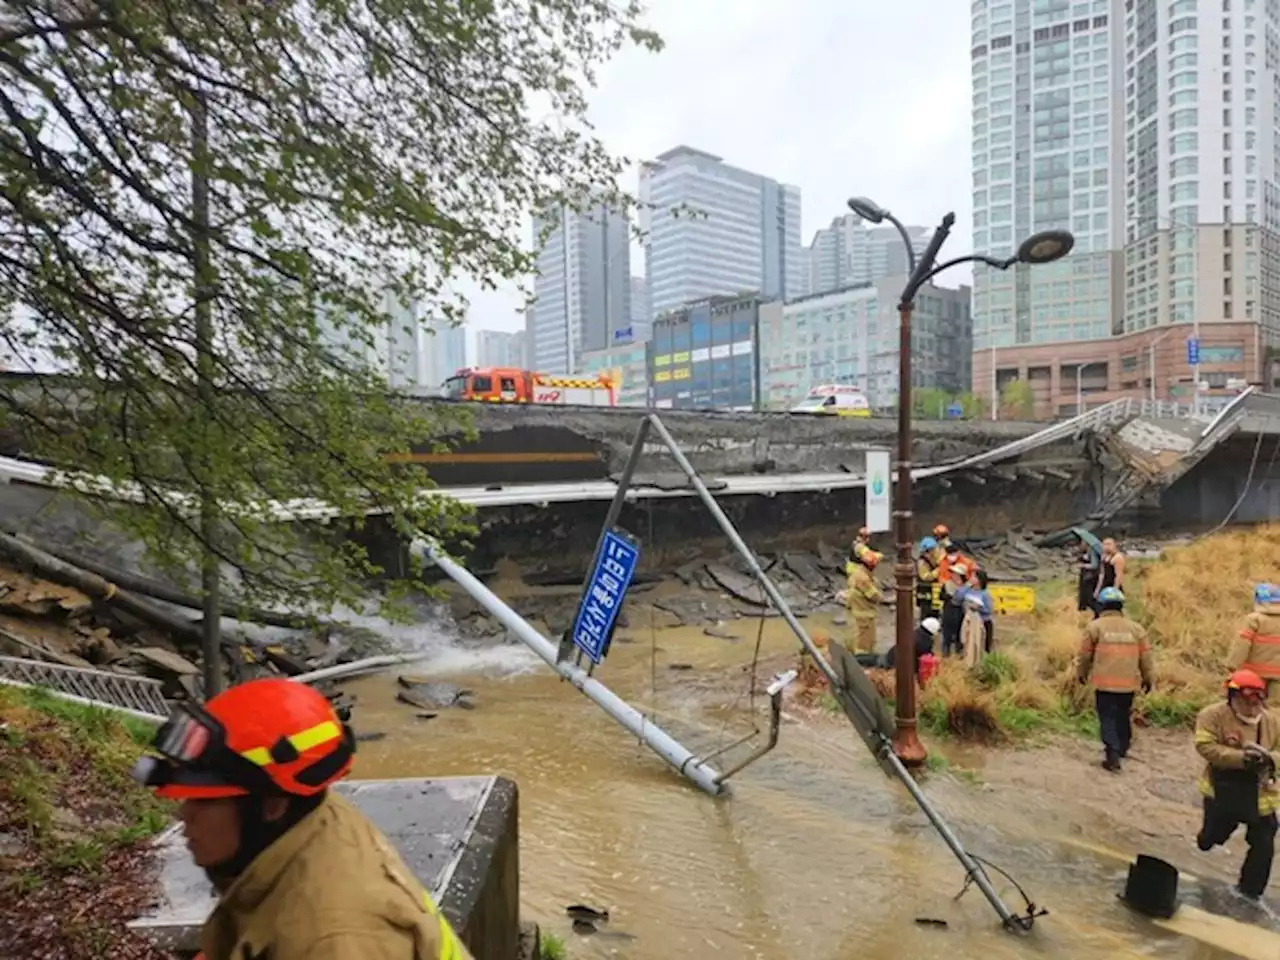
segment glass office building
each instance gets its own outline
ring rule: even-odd
[[[648,359],[651,405],[660,408],[704,408],[750,410],[756,407],[759,394],[758,334],[761,299],[755,295],[709,298],[670,312],[655,320],[648,348]]]

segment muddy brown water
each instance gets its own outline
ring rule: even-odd
[[[929,778],[925,789],[971,850],[1009,871],[1049,914],[1025,937],[1001,932],[990,907],[975,887],[957,902],[963,871],[903,789],[879,773],[850,729],[821,717],[787,715],[778,749],[735,778],[731,795],[713,800],[692,787],[522,647],[512,646],[434,658],[410,671],[459,682],[476,692],[476,710],[445,709],[428,722],[397,701],[394,674],[352,682],[358,731],[382,731],[386,738],[361,745],[355,774],[362,779],[500,773],[519,783],[522,913],[565,939],[570,958],[828,958],[1181,957],[1206,959],[1233,955],[1167,932],[1131,915],[1117,900],[1125,863],[1088,847],[1130,849],[1134,838],[1062,836],[1057,808],[1072,798],[998,795],[944,773]],[[743,701],[734,708],[691,690],[691,678],[749,663],[756,625],[739,620],[740,641],[711,638],[694,629],[675,629],[617,644],[598,675],[621,695],[648,709],[691,749],[705,753],[750,731],[746,673],[737,673]],[[579,902],[610,910],[611,921],[593,936],[575,935],[563,906]],[[789,652],[794,644],[780,623],[770,622],[763,643],[765,654]],[[1022,902],[1008,882],[992,877],[1012,907]],[[945,919],[947,927],[921,926],[916,918]],[[765,728],[763,696],[754,715]],[[692,671],[671,671],[674,661],[692,665]]]

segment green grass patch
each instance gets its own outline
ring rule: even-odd
[[[1151,727],[1171,729],[1185,729],[1193,726],[1196,716],[1206,704],[1197,700],[1184,698],[1162,693],[1158,690],[1137,699],[1136,712],[1141,720]]]
[[[548,932],[541,932],[539,942],[539,960],[567,960],[568,952],[564,940],[556,934]]]
[[[150,723],[118,712],[67,701],[43,689],[0,687],[0,721],[5,733],[0,739],[0,821],[7,831],[23,837],[27,851],[24,866],[29,872],[62,874],[96,872],[114,852],[158,833],[170,820],[172,807],[134,783],[128,772],[156,728]]]

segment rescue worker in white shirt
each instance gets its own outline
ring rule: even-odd
[[[1194,746],[1207,763],[1199,784],[1203,796],[1203,823],[1196,840],[1203,852],[1226,842],[1240,825],[1245,825],[1248,850],[1240,872],[1237,889],[1245,897],[1256,900],[1262,896],[1269,881],[1274,854],[1280,793],[1277,788],[1277,766],[1280,761],[1280,719],[1266,709],[1267,693],[1265,681],[1251,670],[1236,670],[1226,683],[1227,700],[1205,707],[1197,717]]]
[[[471,960],[471,955],[384,836],[361,812],[328,788],[350,772],[355,738],[323,695],[307,685],[272,677],[245,683],[215,696],[204,705],[182,704],[156,735],[152,754],[139,760],[133,776],[163,797],[177,800],[189,852],[210,879],[220,898],[201,931],[202,960]]]

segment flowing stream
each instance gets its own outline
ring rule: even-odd
[[[1233,955],[1194,938],[1178,935],[1132,915],[1115,897],[1124,885],[1125,863],[1104,850],[1125,838],[1063,836],[1054,809],[1072,798],[1001,795],[943,773],[929,777],[926,789],[971,851],[1008,870],[1049,913],[1026,937],[1000,932],[994,913],[975,887],[956,903],[963,879],[961,868],[905,792],[876,769],[850,727],[824,717],[786,721],[777,750],[735,778],[731,796],[714,800],[688,784],[520,645],[465,651],[435,639],[427,661],[405,671],[450,680],[475,691],[476,710],[442,709],[434,720],[418,720],[416,709],[397,702],[394,673],[354,681],[356,730],[384,732],[385,738],[361,745],[355,776],[382,778],[500,773],[519,783],[522,914],[565,939],[569,957],[656,960],[677,957],[762,958],[858,958],[1151,957],[1213,958]],[[676,680],[724,669],[747,689],[746,673],[732,669],[751,660],[751,640],[730,643],[680,628],[661,632],[662,663],[649,643],[617,644],[598,675],[620,694],[649,709],[690,748],[706,753],[766,722],[763,696],[757,697],[755,714],[701,696]],[[611,921],[592,936],[575,935],[563,907],[574,902],[610,909]],[[791,651],[795,641],[770,622],[765,653]],[[1022,901],[1008,881],[992,876],[1012,907],[1022,909]],[[1230,946],[1239,930],[1206,932],[1201,939]],[[1271,949],[1279,940],[1235,947],[1243,957]],[[670,668],[675,650],[693,670],[679,678]],[[918,923],[918,917],[946,921],[946,926]]]

